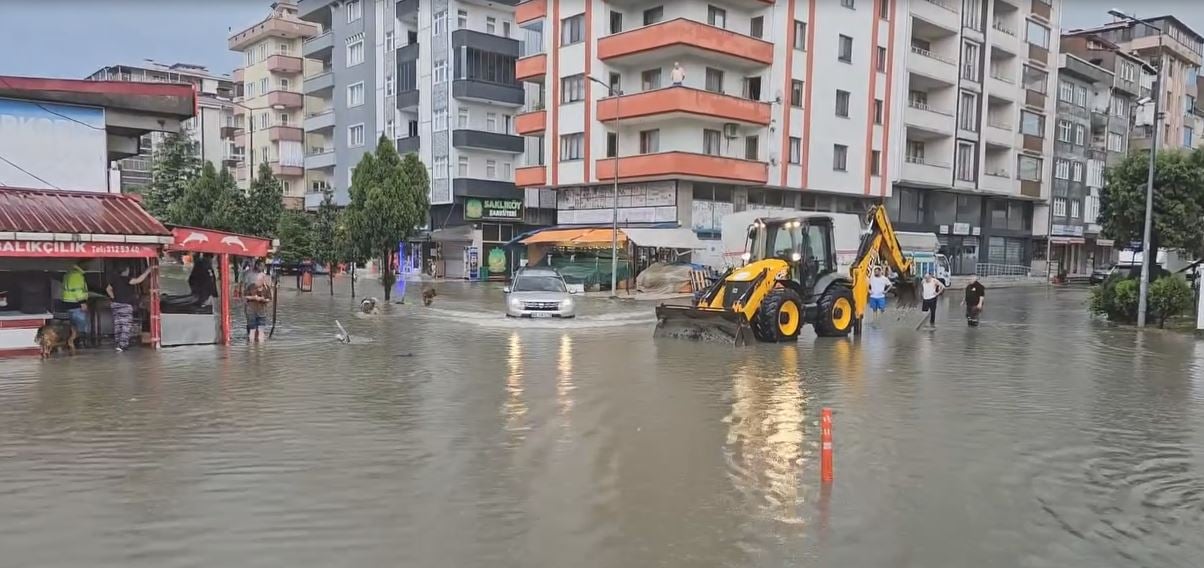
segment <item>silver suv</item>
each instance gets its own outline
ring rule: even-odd
[[[506,312],[508,317],[551,318],[575,318],[576,303],[568,290],[564,280],[558,272],[549,268],[524,268],[517,272],[510,286],[504,289],[506,296]]]

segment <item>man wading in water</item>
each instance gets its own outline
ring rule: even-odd
[[[985,287],[980,283],[976,274],[971,276],[971,281],[965,289],[965,295],[962,305],[965,306],[968,326],[977,326],[979,323],[979,318],[985,302]]]
[[[928,272],[923,276],[922,287],[922,311],[929,313],[928,322],[931,327],[935,328],[935,322],[938,296],[944,291],[944,285],[934,277],[932,272]],[[921,320],[921,326],[924,321]]]

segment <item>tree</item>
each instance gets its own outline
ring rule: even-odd
[[[219,175],[219,180],[223,190],[218,199],[214,204],[209,223],[211,228],[238,233],[247,233],[243,219],[246,206],[246,193],[237,184],[229,170],[223,168]]]
[[[162,220],[169,219],[171,206],[187,191],[189,186],[199,173],[200,165],[193,151],[194,144],[189,133],[185,131],[167,133],[153,153],[152,177],[151,182],[145,193],[144,205],[151,214]]]
[[[1143,248],[1151,262],[1156,262],[1159,248],[1176,248],[1199,254],[1204,242],[1204,153],[1172,150],[1158,152],[1155,170],[1153,220],[1151,239]],[[1104,235],[1119,243],[1140,242],[1143,237],[1149,153],[1134,152],[1106,172],[1106,186],[1101,195],[1100,219]],[[1150,281],[1154,281],[1156,270],[1150,270]]]
[[[302,260],[313,259],[313,222],[308,214],[300,211],[286,210],[281,213],[275,233],[280,242],[276,257],[285,264],[299,264]]]
[[[1182,278],[1173,275],[1160,278],[1151,284],[1149,291],[1149,309],[1157,317],[1159,328],[1163,328],[1167,319],[1181,314],[1189,310],[1193,304],[1193,292],[1191,286]]]
[[[338,247],[338,226],[340,222],[340,212],[334,204],[332,196],[327,194],[319,206],[311,227],[312,233],[313,257],[316,262],[326,265],[330,284],[330,294],[333,295],[334,272],[336,263],[341,260]]]
[[[229,171],[223,168],[219,173],[212,162],[207,161],[201,171],[200,176],[191,182],[183,193],[169,206],[166,220],[175,224],[237,232],[240,228],[241,193]]]
[[[269,165],[265,162],[260,164],[256,178],[252,180],[246,195],[246,202],[242,212],[242,231],[248,234],[263,237],[274,237],[283,210],[282,199],[283,194],[280,182],[274,176]]]
[[[415,154],[408,154],[403,158],[399,156],[393,143],[382,135],[374,153],[366,154],[354,170],[350,191],[351,202],[346,211],[346,224],[355,252],[365,256],[378,256],[381,260],[381,280],[386,301],[390,299],[392,287],[396,280],[393,263],[393,255],[401,241],[412,235],[424,220],[428,209],[429,180],[425,168]]]

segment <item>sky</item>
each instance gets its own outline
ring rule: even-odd
[[[226,49],[226,40],[231,33],[257,22],[269,13],[269,0],[0,0],[0,75],[82,78],[103,67],[119,63],[133,64],[149,58],[164,63],[184,62],[204,65],[217,74],[231,72],[239,63],[239,57]],[[1199,10],[1199,0],[1063,0],[1063,29],[1090,27],[1111,21],[1106,10],[1116,8],[1139,16],[1176,15],[1199,33],[1204,34],[1204,10]]]

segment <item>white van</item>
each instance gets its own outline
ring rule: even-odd
[[[933,233],[895,231],[904,255],[910,258],[915,266],[915,274],[922,275],[928,272],[932,272],[935,278],[947,287],[951,281],[951,272],[949,262],[946,256],[937,252],[940,248],[939,238]]]

